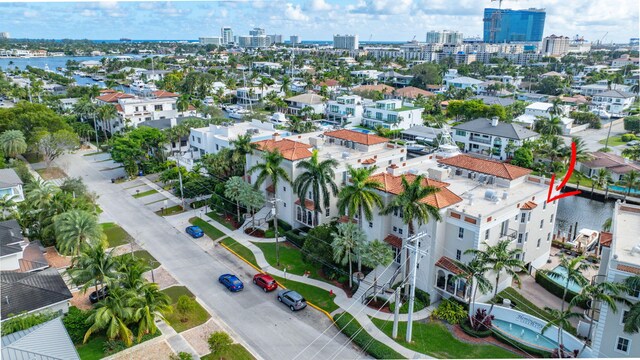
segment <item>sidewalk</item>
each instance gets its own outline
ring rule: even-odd
[[[198,354],[188,342],[184,338],[181,334],[177,333],[173,328],[163,321],[155,322],[158,328],[166,338],[169,345],[176,354],[183,352],[190,353],[193,357],[193,359],[198,359],[200,358]]]

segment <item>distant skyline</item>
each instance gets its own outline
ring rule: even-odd
[[[358,34],[361,41],[392,41],[425,40],[426,31],[446,29],[461,31],[465,37],[482,37],[483,8],[497,7],[497,2],[474,0],[451,1],[443,0],[246,0],[226,0],[222,1],[158,1],[46,2],[0,3],[0,32],[9,32],[12,38],[82,39],[105,40],[128,38],[139,40],[187,40],[220,35],[220,27],[231,26],[235,35],[246,35],[252,27],[265,28],[267,34],[282,34],[287,41],[291,34],[300,35],[302,40],[332,40],[332,34]],[[551,0],[527,0],[513,1],[505,0],[502,8],[545,8],[547,13],[544,36],[554,34],[572,37],[579,35],[592,42],[598,41],[606,34],[604,42],[627,43],[631,37],[638,37],[639,19],[638,0],[620,0],[613,2],[590,0],[571,1]]]

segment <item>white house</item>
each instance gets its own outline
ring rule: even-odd
[[[308,107],[312,109],[312,113],[317,114],[324,114],[325,110],[325,104],[324,99],[322,96],[312,93],[307,93],[303,94],[297,95],[288,98],[284,100],[288,104],[287,113],[294,115],[298,115],[304,108]]]
[[[530,130],[518,124],[501,122],[496,117],[492,119],[480,118],[457,125],[451,129],[454,130],[453,139],[455,142],[464,144],[463,148],[465,152],[479,153],[504,160],[513,155],[513,152],[522,145],[525,140],[532,140],[538,137],[538,133]]]
[[[603,109],[612,114],[620,115],[626,112],[626,110],[630,108],[633,103],[635,98],[635,94],[628,92],[617,90],[610,90],[593,95],[591,107],[597,109]]]
[[[362,125],[372,128],[379,126],[390,129],[407,129],[416,125],[422,125],[422,113],[424,109],[419,107],[415,107],[404,104],[402,100],[398,99],[377,100],[374,104],[365,106],[362,121]]]
[[[361,124],[364,110],[365,101],[372,102],[357,95],[341,95],[334,100],[330,100],[327,102],[326,113],[327,120],[342,125],[348,122],[351,125],[357,125]]]
[[[251,135],[252,142],[273,138],[271,137],[278,132],[272,123],[259,121],[254,119],[250,122],[245,122],[216,125],[210,124],[209,126],[201,128],[192,128],[189,137],[189,145],[191,150],[196,152],[200,155],[211,154],[216,153],[225,148],[233,148],[232,142],[237,140],[238,136],[247,134]]]
[[[443,84],[444,82],[443,91],[452,87],[455,88],[463,89],[470,88],[474,90],[484,81],[473,78],[459,75],[456,69],[449,69],[443,78]]]
[[[14,169],[8,168],[6,169],[0,169],[0,198],[7,196],[11,198],[15,202],[21,202],[25,200],[23,188],[23,182],[17,174]]]
[[[628,54],[622,54],[620,58],[612,60],[612,62],[611,66],[614,68],[618,68],[623,67],[628,65],[639,66],[640,62],[640,58],[636,57],[632,57]]]
[[[623,92],[627,92],[630,90],[630,86],[626,85],[618,84],[608,84],[608,80],[600,80],[593,84],[584,85],[580,86],[579,93],[585,96],[593,96],[597,94],[611,90],[618,90]]]
[[[238,88],[236,91],[237,104],[245,106],[261,102],[264,97],[271,92],[275,92],[280,96],[283,94],[280,89],[280,86],[276,85],[272,85],[264,88],[256,87],[246,87]]]

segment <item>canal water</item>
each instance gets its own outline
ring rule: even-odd
[[[567,235],[570,226],[574,226],[577,221],[578,229],[587,228],[600,231],[604,222],[613,215],[614,201],[603,202],[577,196],[572,196],[558,200],[558,208],[556,218],[556,225],[555,234],[560,230],[562,234]]]

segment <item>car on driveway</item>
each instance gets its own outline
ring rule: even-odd
[[[253,276],[253,283],[263,289],[264,292],[268,292],[277,289],[278,286],[275,280],[270,275],[266,274],[259,273]]]
[[[236,276],[232,274],[224,274],[219,277],[219,282],[224,285],[227,289],[233,292],[237,292],[243,290],[244,286],[241,280]]]
[[[284,304],[289,307],[291,311],[295,311],[303,309],[307,306],[306,300],[298,293],[292,290],[282,290],[278,292],[277,297],[278,301]]]
[[[194,238],[199,238],[205,235],[202,229],[198,226],[190,226],[186,228],[186,233],[193,237]]]
[[[97,303],[98,301],[102,300],[108,296],[109,294],[108,285],[104,287],[99,289],[99,290],[91,292],[89,296],[89,301],[93,304]]]
[[[640,145],[640,141],[636,140],[632,140],[634,141],[627,142],[626,145],[627,146],[633,146]]]

